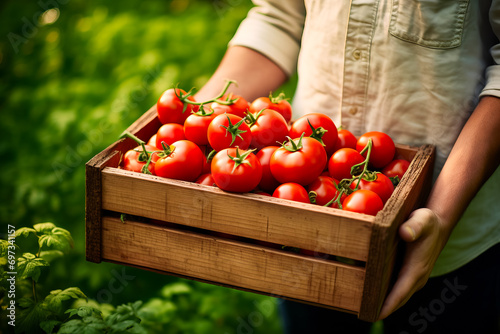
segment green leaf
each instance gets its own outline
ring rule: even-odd
[[[63,323],[62,322],[58,320],[45,320],[47,321],[43,321],[40,323],[40,327],[46,332],[44,333],[50,334],[54,332],[54,328],[59,325]]]
[[[64,253],[62,251],[58,250],[46,250],[40,252],[40,257],[47,261],[48,262],[50,262],[57,258],[63,257],[64,255]]]
[[[10,244],[9,243],[7,240],[0,239],[0,267],[6,264],[7,264],[8,256],[8,248]]]
[[[161,295],[166,298],[169,298],[173,296],[173,295],[184,294],[190,293],[192,290],[190,286],[182,282],[177,282],[164,286],[161,291]]]
[[[45,301],[47,305],[48,309],[57,314],[63,313],[62,308],[63,310],[63,302],[70,299],[77,299],[82,298],[88,300],[87,296],[77,287],[71,287],[64,290],[59,290],[61,289],[51,291],[49,295],[46,296]]]
[[[17,259],[17,270],[18,278],[23,279],[32,278],[37,283],[41,273],[41,268],[51,265],[46,261],[40,258],[35,257],[35,255],[28,253],[24,253],[23,256]]]
[[[0,257],[5,257],[7,255],[8,251],[9,242],[7,240],[1,239],[0,240]]]
[[[125,333],[123,332],[141,334],[143,333],[145,334],[149,333],[138,323],[133,320],[126,320],[119,323],[114,324],[109,328],[111,329],[109,333]]]
[[[106,333],[107,327],[103,320],[95,319],[92,321],[86,322],[82,320],[78,319],[73,319],[62,324],[57,334],[99,334]]]
[[[56,227],[52,229],[45,229],[43,233],[39,238],[39,245],[41,249],[45,246],[52,249],[58,250],[63,252],[67,252],[71,246],[72,249],[74,243],[70,233],[66,230],[58,227]]]
[[[56,227],[53,223],[49,222],[45,223],[43,223],[35,224],[33,227],[36,232],[41,233],[39,234],[46,233],[51,231]]]
[[[19,307],[24,308],[28,308],[33,307],[33,306],[35,303],[35,301],[31,298],[20,298],[18,301],[18,303]]]
[[[106,319],[106,323],[110,326],[120,323],[127,320],[131,320],[135,322],[140,323],[141,320],[138,315],[139,310],[142,304],[142,301],[135,301],[137,302],[120,305],[116,308],[115,312],[111,313]]]
[[[73,316],[77,315],[82,318],[92,317],[96,317],[102,319],[102,312],[98,309],[94,307],[90,306],[82,306],[77,309],[69,309],[65,311],[65,313],[69,313],[69,317],[73,317]]]
[[[15,235],[17,237],[19,236],[28,237],[30,233],[36,234],[36,230],[32,228],[23,227],[16,230]]]
[[[40,323],[47,320],[51,313],[44,307],[43,303],[33,303],[27,308],[23,309],[18,312],[18,316],[16,319],[16,332],[23,333],[36,333],[40,332]]]

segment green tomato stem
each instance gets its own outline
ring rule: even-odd
[[[354,191],[358,190],[361,180],[365,174],[366,174],[368,169],[368,165],[372,149],[372,139],[370,138],[367,144],[364,149],[359,153],[362,154],[366,151],[366,157],[365,159],[362,163],[355,165],[351,168],[351,173],[358,168],[362,166],[363,166],[363,168],[362,172],[358,176],[354,177],[353,181],[357,179],[357,183],[355,188]]]
[[[233,104],[238,100],[236,99],[229,99],[226,101],[220,100],[226,93],[228,89],[231,84],[237,84],[236,81],[232,80],[227,80],[225,85],[220,93],[215,97],[211,99],[201,102],[192,101],[187,98],[192,95],[192,90],[189,91],[189,92],[184,95],[177,95],[177,92],[176,94],[179,99],[183,102],[186,107],[187,104],[196,105],[201,105],[210,103],[215,102],[220,103],[218,104],[229,105]]]
[[[146,149],[145,145],[146,143],[130,132],[126,130],[120,136],[120,138],[129,138],[133,140],[139,145],[142,147],[142,151],[137,160],[141,162],[147,161],[149,159],[149,155],[147,150]]]

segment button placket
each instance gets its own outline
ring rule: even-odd
[[[368,83],[369,69],[369,57],[373,32],[374,31],[379,0],[352,0],[349,16],[346,39],[344,65],[343,87],[342,96],[342,112],[345,119],[356,118],[356,122],[349,122],[351,127],[351,132],[360,133],[364,128],[363,120],[364,108],[366,104],[366,92]]]

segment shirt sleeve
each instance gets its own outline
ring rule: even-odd
[[[493,64],[486,68],[486,84],[484,88],[480,94],[480,97],[487,95],[498,97],[500,98],[500,43],[498,43],[498,40],[500,40],[500,1],[493,1],[489,13],[489,19],[493,32],[497,37],[497,44],[490,49],[490,53],[493,60]]]
[[[293,0],[289,1],[275,0],[264,1],[262,0],[253,0],[255,6],[249,12],[247,16],[240,25],[236,33],[229,43],[230,46],[244,46],[259,52],[273,61],[289,76],[293,74],[296,70],[301,37],[305,18],[305,9],[303,0]]]

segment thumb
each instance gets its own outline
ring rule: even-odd
[[[425,208],[421,208],[416,210],[412,212],[407,221],[402,224],[399,229],[399,234],[402,239],[406,242],[412,242],[420,238],[425,228],[428,224],[426,223],[433,219],[435,215],[430,209]]]

